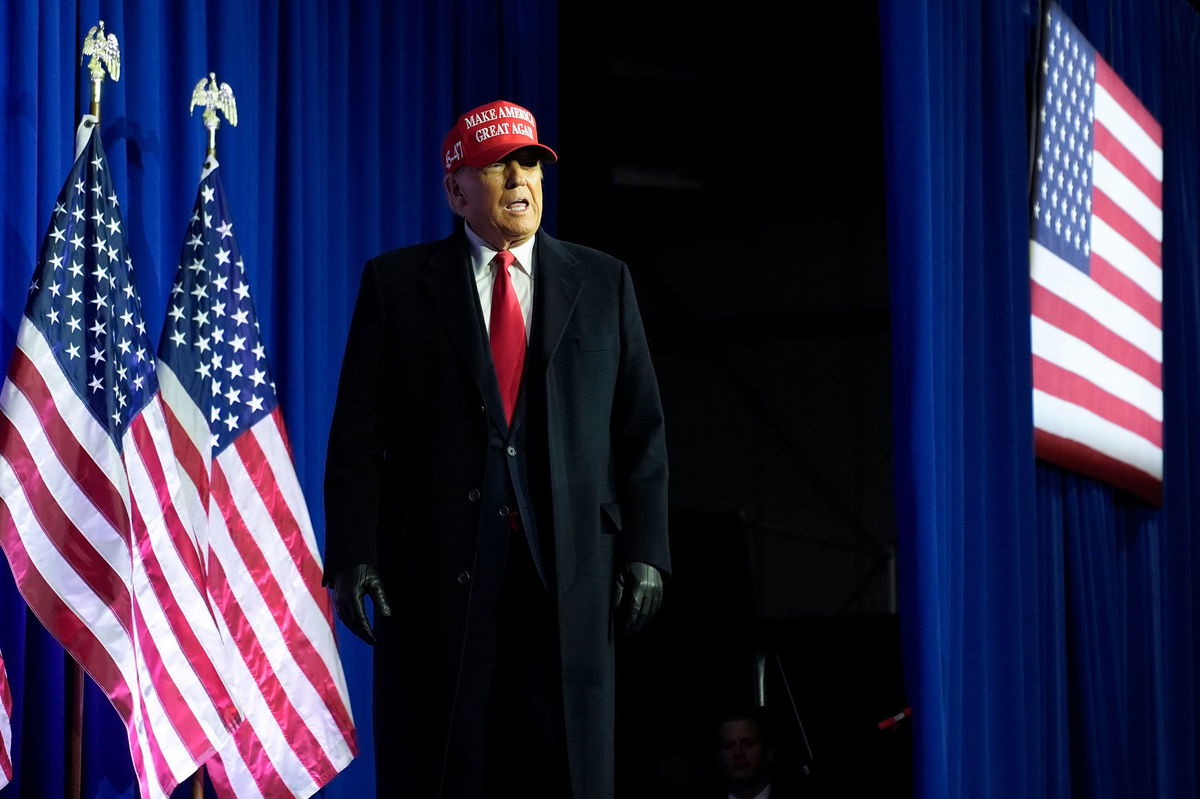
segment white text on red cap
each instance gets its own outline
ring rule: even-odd
[[[524,109],[508,106],[501,106],[494,109],[487,109],[481,112],[463,117],[463,123],[466,128],[470,129],[484,123],[506,117],[514,117],[523,119],[531,124],[536,124],[533,115]]]

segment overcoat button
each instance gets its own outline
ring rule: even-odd
[[[471,577],[469,572],[467,570],[463,570],[458,574],[457,579],[457,583],[464,585],[470,582]]]
[[[473,503],[479,501],[481,496],[480,491],[476,488],[472,488],[468,493],[468,500]]]
[[[506,505],[502,505],[499,509],[499,515],[502,517],[508,517],[510,514],[510,508]]]
[[[517,452],[514,446],[508,446],[506,451],[509,456],[516,456]]]
[[[485,405],[481,404],[480,407],[480,413],[486,415],[487,411],[487,410]]]

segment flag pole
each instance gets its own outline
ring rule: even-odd
[[[82,779],[83,704],[84,684],[83,670],[71,654],[65,651],[66,665],[65,679],[66,707],[66,755],[64,788],[66,799],[82,799]]]
[[[214,72],[209,72],[207,77],[202,77],[194,88],[189,113],[193,113],[196,106],[202,106],[205,110],[201,117],[209,135],[204,166],[205,174],[216,165],[216,134],[221,121],[217,114],[218,110],[223,113],[232,126],[237,126],[237,115],[235,99],[231,88],[228,83],[218,84]],[[206,768],[202,764],[192,777],[192,799],[203,799]]]
[[[66,664],[64,677],[66,701],[65,736],[66,754],[64,787],[66,799],[82,799],[82,770],[84,683],[84,670],[70,652],[65,652]],[[118,82],[120,74],[120,54],[118,40],[114,34],[105,32],[105,23],[100,19],[97,25],[92,27],[83,42],[80,63],[90,55],[88,66],[92,87],[89,113],[93,118],[83,122],[90,127],[99,124],[103,83],[106,75]]]

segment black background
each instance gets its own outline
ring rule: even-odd
[[[642,636],[621,642],[618,693],[618,783],[620,796],[692,796],[714,787],[715,721],[729,708],[753,702],[755,653],[768,656],[767,705],[779,738],[778,759],[784,771],[810,765],[805,795],[862,795],[877,790],[910,793],[910,723],[880,733],[875,723],[905,708],[895,601],[888,303],[878,13],[874,2],[802,7],[802,27],[754,3],[702,11],[697,5],[622,1],[561,6],[559,131],[558,234],[626,259],[633,273],[663,396],[671,464],[673,574],[662,614]],[[669,757],[678,771],[698,772],[673,791],[660,774]],[[794,715],[802,719],[814,756],[809,763]],[[777,674],[783,665],[797,714]]]

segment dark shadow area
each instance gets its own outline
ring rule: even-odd
[[[883,181],[882,100],[877,7],[873,1],[805,9],[805,27],[784,26],[755,8],[705,12],[692,5],[617,2],[563,6],[561,24],[560,183],[558,236],[606,250],[630,263],[663,396],[671,463],[673,573],[661,619],[618,651],[618,796],[725,796],[716,785],[714,737],[717,718],[731,706],[755,701],[755,654],[777,655],[789,678],[797,713],[769,668],[765,701],[779,733],[779,761],[798,773],[807,760],[794,717],[802,719],[814,754],[803,795],[856,795],[876,790],[908,795],[911,745],[907,720],[884,733],[875,724],[905,709],[895,599],[888,296]],[[704,785],[708,793],[665,790],[667,773]]]
[[[911,779],[911,730],[907,718],[880,729],[879,723],[902,712],[907,705],[901,677],[897,615],[812,616],[764,621],[754,609],[761,600],[751,579],[747,543],[751,534],[737,515],[677,512],[672,516],[674,575],[661,614],[641,636],[623,641],[618,653],[618,796],[627,799],[674,797],[722,797],[716,766],[718,724],[724,714],[756,705],[761,693],[774,734],[778,777],[802,796],[909,795]]]

